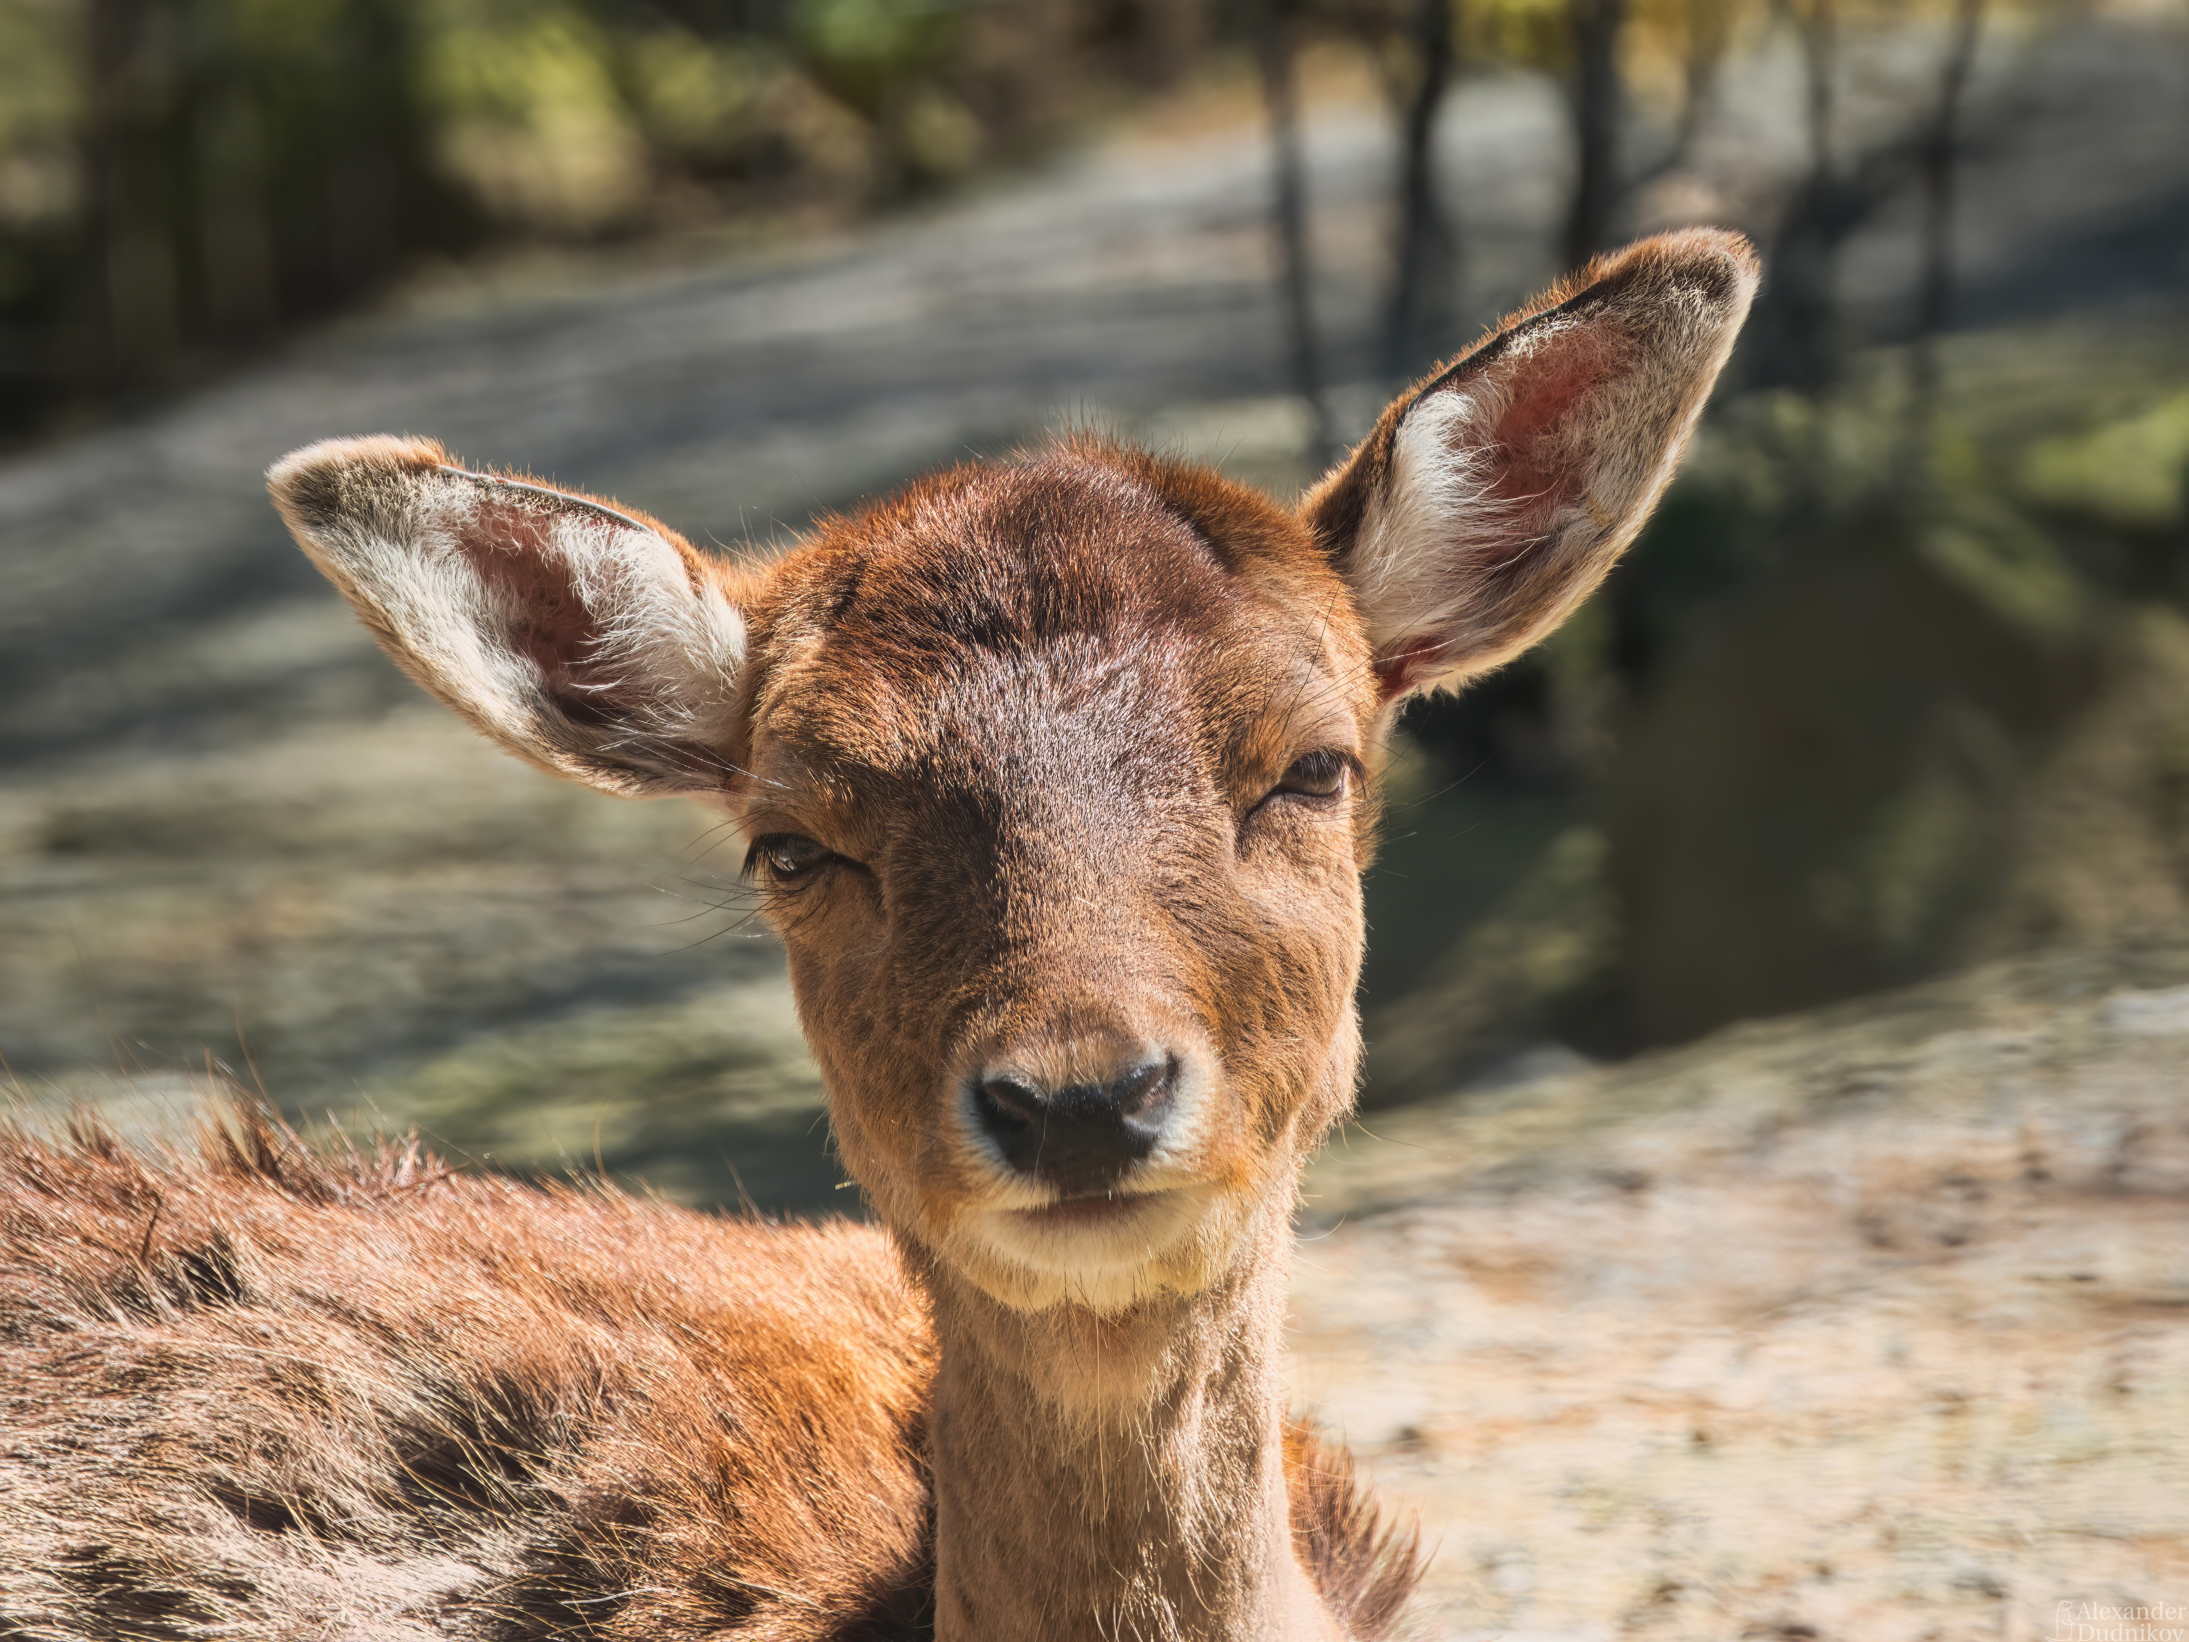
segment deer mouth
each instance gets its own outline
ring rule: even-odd
[[[1140,1214],[1162,1201],[1177,1195],[1175,1191],[1115,1192],[1066,1197],[1042,1207],[1011,1212],[1030,1227],[1049,1228],[1095,1227],[1112,1225]]]
[[[1192,1237],[1212,1207],[1212,1188],[1203,1183],[1182,1183],[1171,1187],[1138,1191],[1123,1190],[1065,1196],[1042,1206],[992,1208],[985,1216],[985,1240],[999,1253],[1035,1269],[1059,1273],[1127,1272],[1161,1260]]]

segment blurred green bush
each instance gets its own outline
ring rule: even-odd
[[[522,240],[599,240],[734,221],[765,224],[886,204],[1010,153],[1072,116],[1077,82],[1094,73],[1164,79],[1200,47],[1199,4],[1127,0],[1092,19],[1064,0],[274,0],[0,0],[0,437],[175,383],[292,321],[352,303],[419,258]]]
[[[1514,881],[1372,1025],[1372,1097],[1383,1102],[1428,1093],[1548,1037],[1600,1054],[1686,1040],[1726,1023],[1877,990],[2046,945],[2105,945],[2189,922],[2189,402],[2176,387],[2189,354],[2170,324],[2123,324],[2109,343],[2026,328],[1956,340],[1948,397],[1917,420],[1897,350],[1863,358],[1844,387],[1820,396],[1752,393],[1707,430],[1665,506],[1587,623],[1469,696],[1417,710],[1411,728],[1479,807],[1499,792],[1562,792]]]

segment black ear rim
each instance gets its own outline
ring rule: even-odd
[[[1644,284],[1690,288],[1708,306],[1727,314],[1736,329],[1762,271],[1752,241],[1734,230],[1698,226],[1653,236],[1602,256],[1490,327],[1472,346],[1419,385],[1396,398],[1357,447],[1340,458],[1302,498],[1296,514],[1328,561],[1343,572],[1348,566],[1401,426],[1420,403],[1493,366],[1512,348],[1548,324],[1584,316],[1597,307],[1624,299]]]
[[[603,520],[650,535],[662,535],[660,528],[593,499],[562,491],[547,485],[513,479],[501,475],[472,470],[444,462],[436,465],[439,472],[471,482],[485,489],[524,493],[552,503],[560,510],[589,513]]]
[[[1585,289],[1479,339],[1473,347],[1411,393],[1393,425],[1394,432],[1420,404],[1495,364],[1514,344],[1554,322],[1579,312],[1596,293],[1593,289]]]
[[[1519,310],[1411,394],[1393,426],[1400,427],[1418,404],[1497,362],[1517,342],[1562,319],[1576,317],[1626,296],[1637,285],[1648,281],[1692,286],[1713,306],[1729,306],[1739,297],[1741,276],[1757,277],[1761,263],[1747,237],[1729,230],[1692,229],[1641,241],[1623,250],[1599,256],[1590,265],[1556,284],[1537,304]],[[1672,267],[1663,266],[1652,253],[1665,241],[1697,246],[1707,238],[1712,250],[1691,255]]]

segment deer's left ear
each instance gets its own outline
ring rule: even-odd
[[[618,794],[638,796],[723,789],[746,633],[731,577],[663,526],[589,497],[455,466],[432,441],[382,436],[324,441],[289,454],[268,475],[273,498],[300,545],[344,595],[392,658],[421,685],[507,749],[552,771]]]
[[[1759,276],[1748,242],[1730,232],[1691,230],[1649,239],[1607,258],[1494,332],[1469,354],[1390,406],[1363,444],[1306,498],[1302,516],[1352,582],[1368,625],[1387,699],[1496,668],[1547,636],[1596,587],[1637,533],[1666,486],[1745,316]]]

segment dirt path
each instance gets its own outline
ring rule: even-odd
[[[1820,1638],[1858,1642],[2066,1639],[2078,1605],[2172,1605],[2177,1636],[2189,1621],[2189,945],[2009,966],[1799,1019],[1743,1029],[1620,1068],[1388,1115],[1317,1165],[1308,1198],[1323,1230],[1303,1241],[1295,1272],[1292,1385],[1354,1443],[1389,1501],[1418,1509],[1433,1546],[1428,1636],[1516,1642],[1597,1642],[1617,1638]]]
[[[1146,131],[826,248],[557,298],[353,323],[150,417],[0,463],[0,1052],[36,1098],[156,1098],[212,1051],[243,1068],[242,1027],[268,1084],[295,1110],[423,1122],[446,1145],[536,1167],[597,1157],[693,1200],[734,1200],[742,1176],[767,1203],[837,1203],[817,1127],[818,1091],[791,1028],[775,949],[751,938],[707,817],[689,805],[625,806],[554,787],[423,707],[287,543],[259,488],[268,461],[309,438],[378,428],[429,432],[474,461],[514,463],[648,507],[706,540],[765,539],[929,464],[1004,446],[1066,416],[1107,420],[1283,487],[1301,481],[1302,417],[1286,397],[1263,223],[1264,152],[1248,128],[1160,140]],[[1993,318],[2060,305],[2062,255],[2111,298],[2166,284],[2189,229],[2189,49],[2179,28],[2091,23],[2048,38],[2038,75],[2004,36],[1985,70],[1990,124],[1967,181],[1971,290]],[[1545,279],[1564,165],[1558,100],[1541,81],[1471,84],[1441,130],[1467,241],[1467,312],[1485,316]],[[1389,133],[1373,109],[1333,107],[1310,130],[1321,309],[1338,378],[1358,373],[1382,269]],[[1801,161],[1785,119],[1799,66],[1780,48],[1739,68],[1686,200],[1652,197],[1644,217],[1755,210]],[[1849,245],[1849,293],[1884,331],[1906,286],[1907,223],[1894,206]],[[1878,131],[1931,47],[1912,33],[1865,67],[1847,105],[1849,142]],[[1364,422],[1377,390],[1340,390],[1345,418]]]

